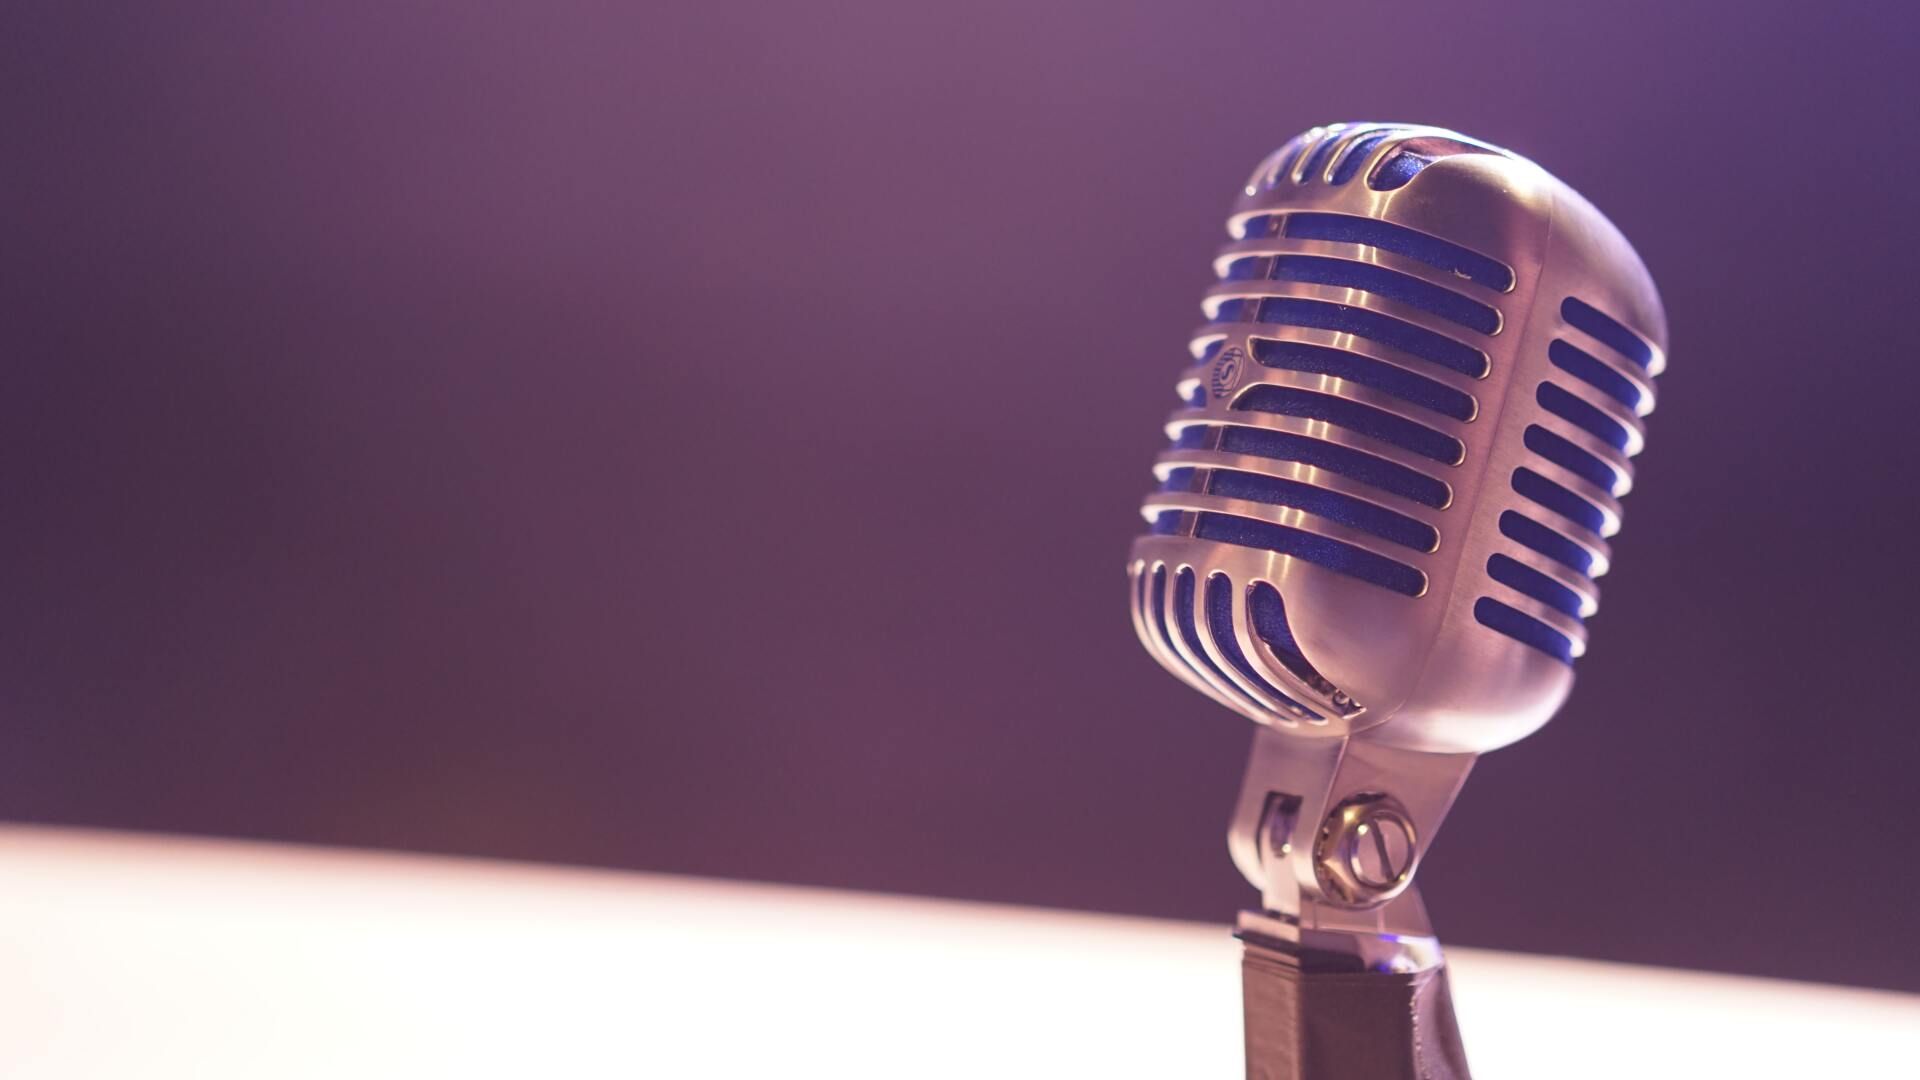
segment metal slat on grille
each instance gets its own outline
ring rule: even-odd
[[[1524,447],[1539,460],[1614,496],[1624,494],[1629,483],[1627,455],[1639,447],[1639,431],[1619,420],[1621,406],[1636,418],[1651,412],[1653,401],[1651,382],[1623,369],[1619,360],[1598,356],[1562,337],[1550,341],[1547,356],[1551,366],[1573,377],[1573,382],[1542,381],[1535,389],[1535,402],[1545,415],[1524,430]],[[1617,525],[1617,513],[1524,465],[1513,470],[1509,484],[1526,501],[1525,510],[1507,510],[1498,522],[1505,537],[1590,579],[1606,571],[1604,561],[1594,558],[1598,537]],[[1487,578],[1511,591],[1503,597],[1491,594],[1479,598],[1473,611],[1480,624],[1568,663],[1578,655],[1584,644],[1550,623],[1549,617],[1570,619],[1576,627],[1597,606],[1568,586],[1506,554],[1496,553],[1486,563]],[[1651,376],[1663,359],[1643,337],[1582,299],[1568,296],[1559,308],[1566,326]],[[1545,606],[1532,614],[1517,605],[1524,598]],[[1582,433],[1593,437],[1584,446],[1574,440]]]
[[[1395,547],[1422,554],[1438,549],[1441,534],[1435,513],[1452,504],[1452,489],[1437,473],[1466,459],[1457,425],[1474,420],[1479,404],[1466,387],[1489,372],[1488,354],[1471,340],[1498,334],[1503,316],[1492,301],[1513,284],[1513,271],[1495,259],[1397,224],[1336,214],[1296,213],[1246,218],[1230,227],[1240,241],[1215,265],[1226,287],[1206,302],[1213,325],[1247,323],[1230,357],[1222,357],[1226,337],[1209,334],[1196,343],[1198,368],[1181,379],[1191,409],[1169,423],[1175,446],[1160,460],[1161,492],[1147,507],[1156,534],[1193,536],[1279,552],[1411,597],[1423,594],[1428,582],[1413,560],[1388,556]],[[1390,133],[1362,129],[1313,134],[1279,151],[1255,177],[1262,186],[1351,179],[1369,151]],[[1285,515],[1247,517],[1260,505],[1285,508]],[[1222,374],[1222,364],[1245,365],[1250,358],[1259,369]],[[1384,550],[1360,541],[1362,534],[1389,542]]]

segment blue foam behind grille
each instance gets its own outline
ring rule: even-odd
[[[1593,561],[1591,554],[1563,535],[1514,511],[1504,511],[1498,521],[1502,534],[1582,574],[1590,574]]]
[[[1288,180],[1294,166],[1306,145],[1306,134],[1302,133],[1292,139],[1282,147],[1279,153],[1280,161],[1267,178],[1263,179],[1262,187],[1269,189]]]
[[[1256,216],[1246,219],[1242,226],[1242,236],[1249,239],[1269,237],[1275,234],[1276,228],[1282,219],[1282,215],[1274,214],[1266,214]]]
[[[1316,182],[1324,172],[1328,160],[1334,148],[1339,141],[1337,137],[1322,138],[1305,167],[1303,182]]]
[[[1299,509],[1421,552],[1430,552],[1437,547],[1439,539],[1436,529],[1417,520],[1354,497],[1295,481],[1224,468],[1208,470],[1205,494]],[[1189,474],[1181,480],[1183,487],[1168,487],[1163,490],[1191,490],[1193,470],[1174,470]]]
[[[1200,639],[1194,610],[1195,594],[1194,574],[1190,567],[1178,572],[1174,588],[1174,604],[1179,631],[1190,651],[1206,668],[1216,676],[1221,688],[1234,697],[1258,707],[1237,688],[1207,653]]]
[[[1383,220],[1340,214],[1305,212],[1286,216],[1286,236],[1292,237],[1350,243],[1372,246],[1419,261],[1499,292],[1510,290],[1515,280],[1512,270],[1498,261],[1451,242]],[[1347,160],[1356,164],[1361,154]]]
[[[1631,441],[1628,429],[1588,402],[1550,382],[1542,382],[1537,389],[1536,400],[1544,408],[1624,452]]]
[[[1579,595],[1548,576],[1505,555],[1493,554],[1487,564],[1487,572],[1491,578],[1576,619],[1581,618],[1582,601]]]
[[[1168,644],[1167,654],[1169,659],[1180,664],[1198,677],[1198,673],[1173,646],[1175,639],[1166,619],[1167,575],[1164,565],[1154,569],[1151,593],[1152,619],[1153,625],[1159,637]]]
[[[1298,656],[1302,655],[1285,614],[1284,604],[1277,590],[1267,582],[1257,582],[1249,598],[1250,620],[1257,636],[1276,652]]]
[[[1349,333],[1394,347],[1419,358],[1475,378],[1484,377],[1488,370],[1488,359],[1480,350],[1424,328],[1375,312],[1352,306],[1299,298],[1271,297],[1258,301],[1254,320],[1264,323],[1299,326]],[[1216,321],[1246,321],[1244,309],[1237,310],[1236,317],[1227,318],[1224,305]],[[1226,303],[1249,303],[1243,300]]]
[[[1538,425],[1530,425],[1525,431],[1523,437],[1524,444],[1528,449],[1609,493],[1618,493],[1621,476],[1612,466],[1578,446]]]
[[[1319,420],[1356,431],[1448,465],[1458,464],[1464,458],[1464,445],[1459,441],[1432,429],[1385,411],[1330,395],[1264,384],[1256,384],[1243,391],[1233,404],[1234,410],[1255,411]]]
[[[1634,384],[1607,366],[1604,362],[1561,340],[1555,339],[1549,344],[1549,358],[1555,366],[1601,391],[1630,408],[1637,408],[1641,399],[1641,391]]]
[[[1189,467],[1182,467],[1171,470],[1160,486],[1161,492],[1178,491],[1189,491],[1191,487],[1194,469]]]
[[[1442,287],[1382,266],[1319,256],[1287,255],[1275,259],[1271,275],[1274,279],[1336,286],[1371,292],[1425,311],[1482,334],[1492,334],[1499,327],[1499,316],[1495,309]]]
[[[1266,367],[1327,375],[1364,385],[1463,422],[1475,416],[1476,404],[1471,395],[1388,363],[1351,352],[1296,342],[1254,338],[1252,346],[1255,359]]]
[[[1304,656],[1292,632],[1281,596],[1273,586],[1265,582],[1256,582],[1248,599],[1250,622],[1256,635],[1263,641],[1281,663],[1295,674],[1306,680],[1324,683],[1325,679]]]
[[[1181,429],[1179,436],[1173,442],[1174,447],[1180,449],[1193,449],[1200,448],[1204,445],[1209,429],[1207,425],[1192,425]]]
[[[1485,626],[1568,664],[1572,662],[1572,643],[1568,638],[1544,623],[1509,606],[1487,597],[1476,600],[1474,611],[1475,619]]]
[[[1362,549],[1301,530],[1220,513],[1201,513],[1195,533],[1199,538],[1277,552],[1410,596],[1418,596],[1426,590],[1426,577],[1417,569]]]
[[[1576,523],[1597,535],[1602,532],[1605,518],[1600,509],[1568,489],[1525,467],[1516,468],[1510,480],[1513,490],[1536,503]]]
[[[1223,301],[1217,308],[1213,323],[1232,323],[1252,321],[1257,314],[1257,301],[1240,298]]]
[[[1159,566],[1154,569],[1150,593],[1151,607],[1153,620],[1161,638],[1171,643],[1173,639],[1166,622],[1165,613],[1166,581],[1166,570],[1164,566]]]
[[[1234,632],[1232,614],[1231,581],[1222,575],[1214,575],[1208,578],[1205,596],[1209,628],[1215,643],[1233,667],[1261,690],[1298,708],[1315,719],[1322,719],[1319,715],[1307,710],[1291,696],[1274,686],[1254,669],[1241,650]]]
[[[1239,281],[1261,279],[1267,276],[1267,257],[1256,256],[1237,259],[1229,264],[1225,274],[1221,275],[1221,280],[1230,281]]]
[[[1180,511],[1164,511],[1158,513],[1154,518],[1150,530],[1153,535],[1171,535],[1176,533],[1181,515]]]
[[[1377,190],[1392,190],[1402,187],[1436,159],[1402,149],[1387,159],[1369,180],[1369,186]]]
[[[1562,317],[1566,322],[1606,345],[1644,368],[1650,367],[1653,361],[1653,350],[1640,336],[1621,323],[1575,297],[1568,297],[1563,302],[1561,309]]]
[[[1435,508],[1442,508],[1450,502],[1451,492],[1447,485],[1422,473],[1365,453],[1318,439],[1262,429],[1232,426],[1223,428],[1219,448],[1225,452],[1303,463],[1348,477]],[[1184,434],[1198,429],[1189,427]]]
[[[1336,169],[1330,182],[1334,185],[1343,185],[1349,182],[1365,163],[1372,149],[1389,135],[1387,131],[1365,136],[1353,143]]]

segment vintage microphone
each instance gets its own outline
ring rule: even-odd
[[[1336,124],[1301,134],[1261,164],[1237,202],[1198,333],[1155,471],[1162,485],[1143,505],[1151,531],[1134,543],[1129,564],[1135,629],[1150,654],[1187,684],[1260,725],[1229,837],[1235,863],[1262,892],[1262,911],[1241,914],[1248,1076],[1269,1080],[1444,1080],[1468,1077],[1439,949],[1411,878],[1476,757],[1539,729],[1567,697],[1620,517],[1666,347],[1665,315],[1646,269],[1622,235],[1581,196],[1524,158],[1449,131],[1404,125]]]

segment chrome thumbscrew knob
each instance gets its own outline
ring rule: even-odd
[[[1389,900],[1403,891],[1411,881],[1418,854],[1416,831],[1405,811],[1385,794],[1369,793],[1349,797],[1336,806],[1323,825],[1315,847],[1316,867],[1327,894],[1353,906],[1369,906]]]

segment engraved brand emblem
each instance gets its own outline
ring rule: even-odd
[[[1244,364],[1244,354],[1238,346],[1232,346],[1224,349],[1217,355],[1212,364],[1209,375],[1209,387],[1211,395],[1215,398],[1224,398],[1237,386]]]

